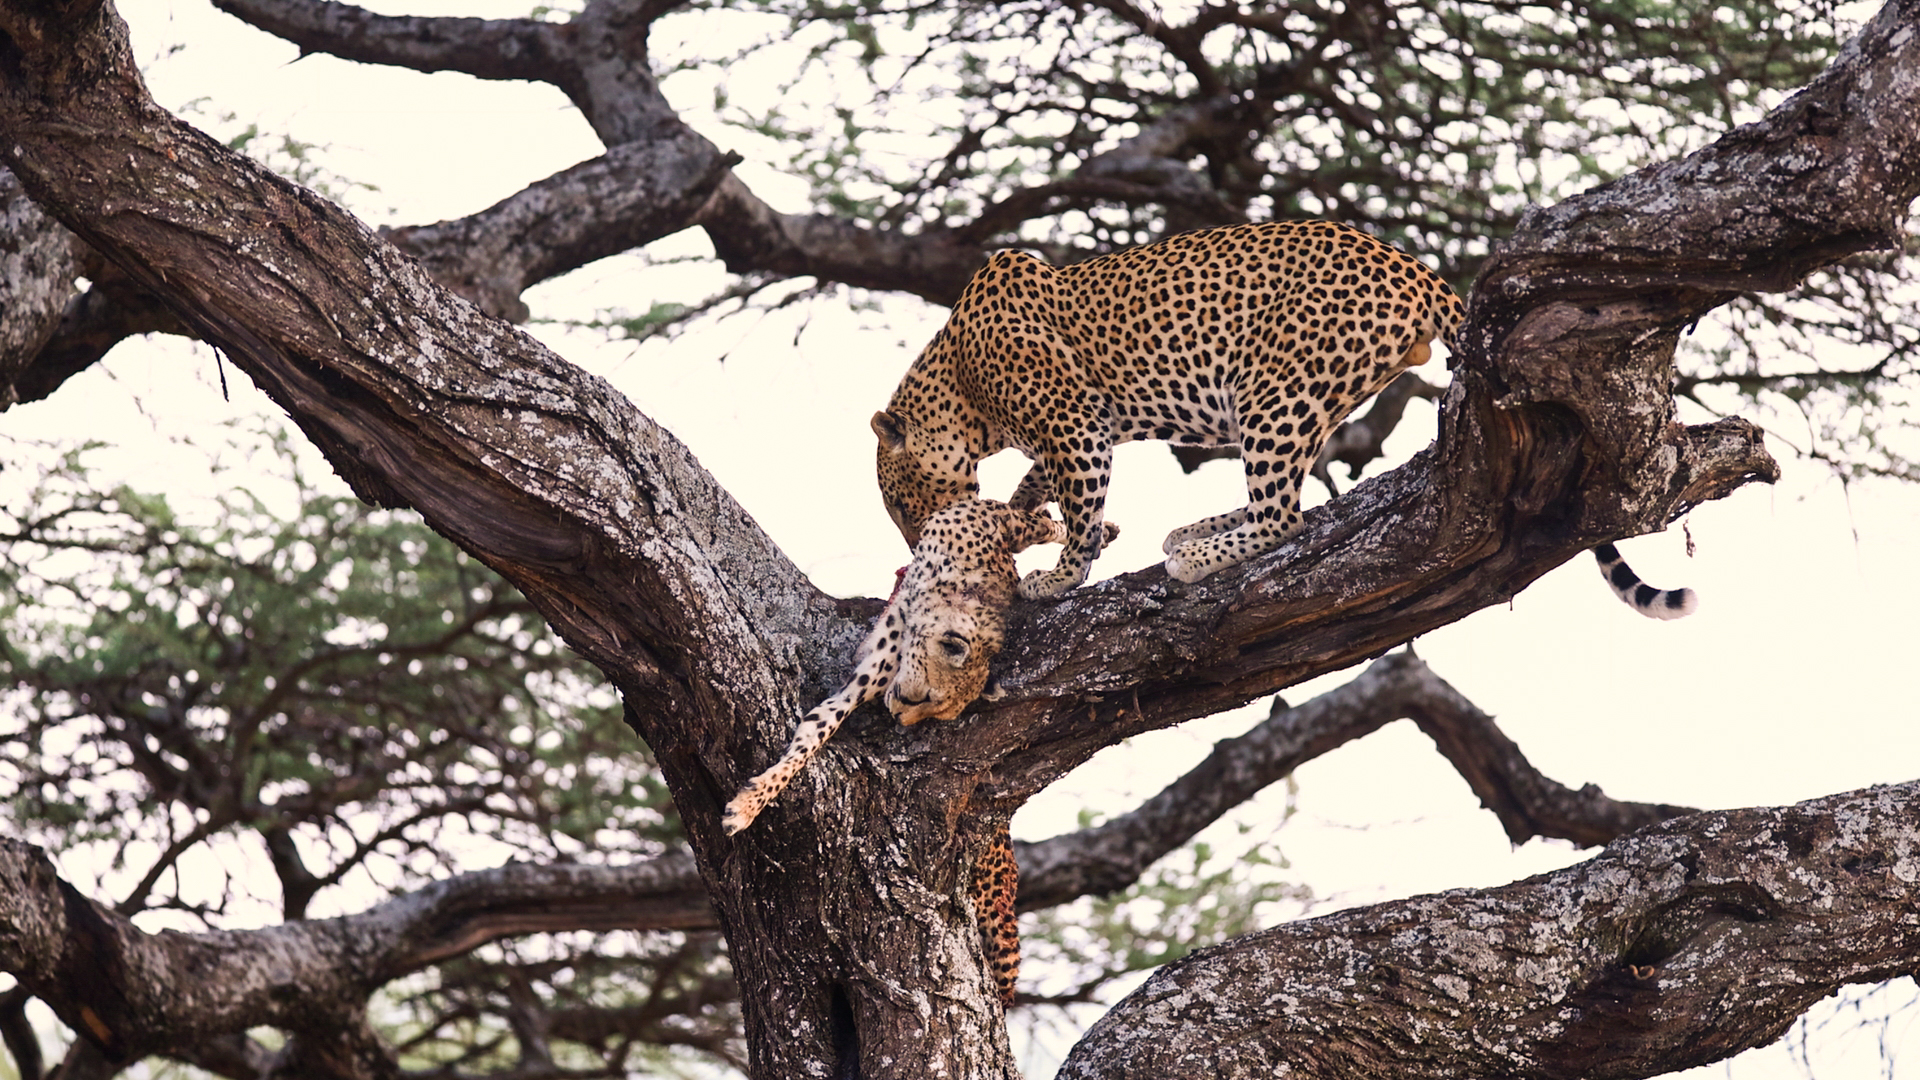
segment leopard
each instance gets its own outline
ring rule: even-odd
[[[748,827],[806,766],[857,707],[879,696],[901,725],[956,718],[974,701],[1002,696],[990,666],[1004,643],[1006,613],[1015,597],[1017,574],[1013,556],[1029,547],[1066,540],[1065,523],[1032,510],[1017,509],[1005,503],[975,499],[951,503],[926,518],[909,564],[900,572],[893,595],[856,652],[853,674],[842,688],[804,716],[780,760],[745,783],[725,809],[721,828],[730,836]],[[1001,1001],[1012,1004],[1019,971],[1019,936],[1014,914],[1018,877],[1010,836],[1003,822],[975,867],[970,883],[985,958]],[[1103,522],[1104,540],[1119,535],[1117,526]]]
[[[1017,249],[995,253],[967,284],[945,323],[910,366],[884,409],[872,415],[878,481],[885,510],[911,547],[927,517],[953,501],[979,497],[978,462],[1011,446],[1033,462],[1007,502],[1022,510],[1058,503],[1069,536],[1054,569],[1034,571],[1018,584],[1024,598],[1054,596],[1083,584],[1103,546],[1102,525],[1115,444],[1152,438],[1190,447],[1237,447],[1245,473],[1246,505],[1170,532],[1162,545],[1167,575],[1188,584],[1279,548],[1302,524],[1301,489],[1333,431],[1357,406],[1407,370],[1429,362],[1436,341],[1453,346],[1466,306],[1441,275],[1411,255],[1357,228],[1324,219],[1227,225],[1177,234],[1151,244],[1056,267]],[[1652,618],[1673,618],[1692,610],[1691,590],[1656,590],[1639,582],[1616,556],[1601,563],[1622,600]]]
[[[953,500],[978,497],[977,462],[1011,446],[1034,462],[1008,502],[1023,509],[1058,503],[1069,534],[1056,567],[1027,575],[1018,588],[1028,598],[1056,595],[1084,583],[1099,551],[1114,445],[1145,438],[1198,447],[1238,446],[1249,496],[1245,507],[1174,530],[1163,544],[1168,575],[1190,583],[1279,547],[1301,525],[1300,489],[1326,440],[1351,411],[1407,368],[1428,362],[1434,340],[1450,340],[1463,322],[1464,304],[1437,272],[1399,249],[1347,224],[1312,220],[1239,224],[1182,233],[1148,245],[1056,267],[1020,250],[997,252],[968,283],[945,324],[915,360],[871,426],[878,439],[876,470],[886,510],[910,546],[927,516]]]

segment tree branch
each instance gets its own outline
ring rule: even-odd
[[[677,116],[660,91],[649,62],[645,41],[652,22],[683,0],[594,0],[565,24],[532,19],[494,20],[377,15],[357,6],[325,0],[216,0],[217,6],[256,27],[299,45],[303,53],[325,52],[345,59],[429,72],[455,70],[485,79],[521,79],[550,83],[568,95],[608,148],[652,140],[658,126],[680,127]]]
[[[84,243],[32,202],[12,172],[0,168],[0,235],[6,242],[0,245],[0,312],[7,313],[0,317],[0,410],[18,402],[35,400],[33,387],[21,388],[44,346],[55,335],[87,253]]]
[[[1228,812],[1314,758],[1407,716],[1429,734],[1517,845],[1536,836],[1569,839],[1582,846],[1600,845],[1645,825],[1695,811],[1683,807],[1617,802],[1590,784],[1575,792],[1540,774],[1491,719],[1407,650],[1378,659],[1350,682],[1291,709],[1277,700],[1268,719],[1244,735],[1219,743],[1203,762],[1130,812],[1102,824],[1035,843],[1015,845],[1021,872],[1020,910],[1035,910],[1064,903],[1083,895],[1108,895],[1130,886],[1152,864]]]
[[[1435,447],[1308,515],[1302,531],[1274,554],[1187,587],[1171,584],[1157,569],[1143,570],[1011,615],[1004,702],[967,730],[983,760],[997,760],[995,795],[1014,805],[1099,749],[1132,734],[1233,707],[1322,671],[1359,660],[1518,592],[1548,568],[1601,541],[1658,529],[1696,503],[1778,474],[1755,426],[1739,419],[1683,429],[1672,420],[1673,347],[1687,324],[1739,291],[1788,288],[1813,269],[1867,247],[1892,245],[1920,183],[1920,2],[1894,0],[1814,84],[1766,116],[1679,162],[1652,168],[1528,217],[1476,284]]]
[[[298,45],[303,56],[320,52],[355,62],[404,68],[422,72],[457,71],[484,79],[556,82],[567,52],[564,26],[531,19],[493,19],[380,15],[353,4],[318,0],[214,0],[217,8],[259,29]]]
[[[251,931],[146,934],[108,907],[90,902],[60,878],[38,847],[0,838],[0,969],[13,973],[75,1030],[117,1059],[183,1046],[260,1025],[310,1031],[319,1017],[361,1017],[368,994],[397,977],[503,937],[573,930],[712,929],[714,917],[690,857],[681,853],[626,867],[512,865],[437,882],[353,916],[293,922]]]
[[[1061,1070],[1062,1080],[1128,1076],[1417,1078],[1474,1075],[1550,1080],[1644,1077],[1710,1062],[1777,1038],[1806,1008],[1842,985],[1887,979],[1920,971],[1920,781],[1839,795],[1794,806],[1698,814],[1665,822],[1620,839],[1588,863],[1492,890],[1456,890],[1297,922],[1198,952],[1164,968],[1089,1030]]]
[[[419,261],[438,282],[490,313],[518,324],[530,315],[519,295],[528,287],[601,258],[644,245],[685,227],[739,157],[722,153],[710,142],[675,119],[647,140],[615,146],[606,154],[537,182],[484,211],[451,221],[391,230],[386,238]]]
[[[1529,763],[1516,744],[1497,728],[1494,719],[1422,665],[1417,675],[1418,689],[1404,698],[1404,710],[1452,764],[1487,809],[1494,813],[1515,846],[1537,837],[1563,838],[1583,847],[1606,844],[1630,832],[1675,817],[1698,812],[1683,806],[1616,801],[1590,783],[1575,791],[1545,776]]]
[[[0,968],[15,972],[78,1030],[99,1033],[84,1020],[90,1011],[113,1036],[103,1047],[199,1046],[195,1062],[226,1061],[252,1044],[174,1041],[184,1028],[197,1038],[227,1022],[284,1023],[278,999],[287,985],[339,985],[363,995],[399,976],[461,956],[490,941],[527,934],[616,930],[714,931],[718,924],[693,859],[681,853],[626,867],[511,865],[452,877],[351,916],[215,935],[143,934],[110,908],[90,904],[87,919],[73,915],[79,895],[57,880],[39,850],[17,842],[0,842],[0,880],[14,900],[0,906],[0,926],[41,927],[37,935],[0,943]],[[1053,906],[1083,895],[1114,892],[1132,883],[1151,863],[1257,792],[1313,758],[1409,714],[1428,731],[1444,725],[1452,734],[1448,757],[1477,763],[1468,778],[1521,842],[1513,821],[1542,822],[1540,835],[1587,837],[1688,811],[1611,802],[1590,786],[1576,795],[1538,776],[1487,719],[1408,652],[1379,660],[1352,682],[1293,709],[1277,707],[1274,716],[1246,735],[1221,743],[1206,761],[1134,811],[1096,827],[1021,846],[1023,911]],[[182,979],[199,978],[193,957],[217,950],[237,972],[250,956],[258,966],[247,979],[219,978],[219,990],[202,990],[192,1004],[213,1016],[191,1027],[166,1002]],[[85,968],[70,967],[59,945],[84,924],[93,944]],[[146,988],[101,984],[101,973],[139,971]],[[620,1024],[640,1023],[653,1013],[635,1014]],[[581,1014],[570,1025],[600,1023]]]
[[[1531,217],[1478,287],[1436,446],[1311,515],[1301,534],[1277,553],[1186,587],[1151,569],[1011,612],[1004,702],[967,723],[844,730],[759,828],[728,841],[718,831],[719,806],[843,672],[862,619],[818,594],[679,443],[597,381],[449,295],[354,219],[164,115],[145,95],[119,23],[103,5],[20,2],[0,7],[0,155],[40,205],[165,301],[289,411],[364,499],[409,506],[514,582],[571,644],[607,671],[660,762],[730,941],[758,1072],[796,1072],[850,1053],[909,1072],[1004,1073],[1007,1061],[963,897],[966,857],[1026,797],[1106,744],[1247,701],[1369,656],[1508,596],[1593,542],[1660,527],[1690,505],[1776,471],[1752,426],[1736,420],[1685,430],[1671,423],[1672,346],[1683,326],[1733,290],[1787,285],[1810,267],[1891,234],[1920,183],[1920,44],[1910,30],[1916,0],[1897,0],[1812,90],[1689,160]],[[790,920],[756,902],[776,894],[816,917]]]

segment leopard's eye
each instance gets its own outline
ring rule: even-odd
[[[938,646],[944,659],[951,665],[957,667],[963,665],[970,654],[970,645],[964,636],[954,632],[947,632],[938,640]]]

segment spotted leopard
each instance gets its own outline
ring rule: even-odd
[[[749,826],[805,766],[857,706],[880,695],[902,725],[956,717],[977,698],[997,696],[989,669],[1004,640],[1004,616],[1017,586],[1013,554],[1039,543],[1060,543],[1067,537],[1062,523],[1037,513],[982,499],[951,503],[927,518],[895,594],[857,651],[854,674],[842,689],[805,715],[780,760],[745,784],[727,806],[721,825],[730,836]],[[974,901],[986,957],[1003,1001],[1011,1001],[1019,966],[1019,941],[1013,906],[1018,877],[1004,825],[973,873]],[[1105,540],[1118,534],[1110,523],[1103,530]]]
[[[885,410],[873,414],[878,478],[886,510],[911,545],[934,510],[978,495],[977,462],[1005,448],[1018,448],[1034,463],[1009,500],[1017,508],[1059,503],[1069,534],[1057,567],[1029,575],[1019,586],[1026,597],[1057,594],[1083,583],[1098,553],[1114,444],[1148,438],[1195,446],[1238,446],[1249,492],[1246,506],[1175,530],[1163,542],[1168,574],[1189,583],[1277,548],[1299,527],[1301,485],[1336,426],[1357,406],[1406,369],[1429,361],[1434,340],[1451,341],[1463,321],[1464,304],[1438,274],[1406,253],[1353,227],[1323,220],[1232,225],[1182,234],[1145,246],[1057,268],[1019,251],[1000,251],[969,283],[946,323],[907,371]],[[1603,569],[1624,600],[1649,616],[1671,618],[1692,609],[1689,590],[1655,591],[1603,554]]]
[[[1354,228],[1324,220],[1237,225],[1182,234],[1151,245],[1056,268],[1022,252],[998,252],[968,285],[945,326],[915,361],[872,426],[879,439],[877,469],[887,511],[911,544],[927,516],[948,502],[977,495],[977,461],[1011,445],[1035,462],[1010,501],[1021,508],[1059,502],[1069,535],[1057,568],[1033,573],[1019,587],[1028,596],[1053,595],[1082,583],[1101,546],[1100,529],[1115,443],[1151,438],[1198,446],[1238,445],[1249,488],[1247,507],[1178,529],[1165,540],[1168,573],[1190,582],[1278,547],[1298,527],[1300,486],[1330,433],[1358,404],[1408,367],[1429,360],[1432,340],[1449,338],[1459,327],[1464,306],[1439,275],[1410,256]]]

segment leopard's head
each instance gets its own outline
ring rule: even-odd
[[[934,589],[917,600],[906,613],[904,633],[900,642],[899,667],[886,693],[887,706],[902,724],[911,725],[929,719],[952,720],[977,698],[1000,696],[988,669],[1003,645],[1005,596],[996,603],[972,589]]]
[[[917,545],[926,519],[943,507],[979,496],[976,462],[966,451],[956,430],[948,423],[936,426],[919,423],[897,412],[876,411],[870,424],[878,439],[876,454],[876,473],[885,509],[909,546]]]

